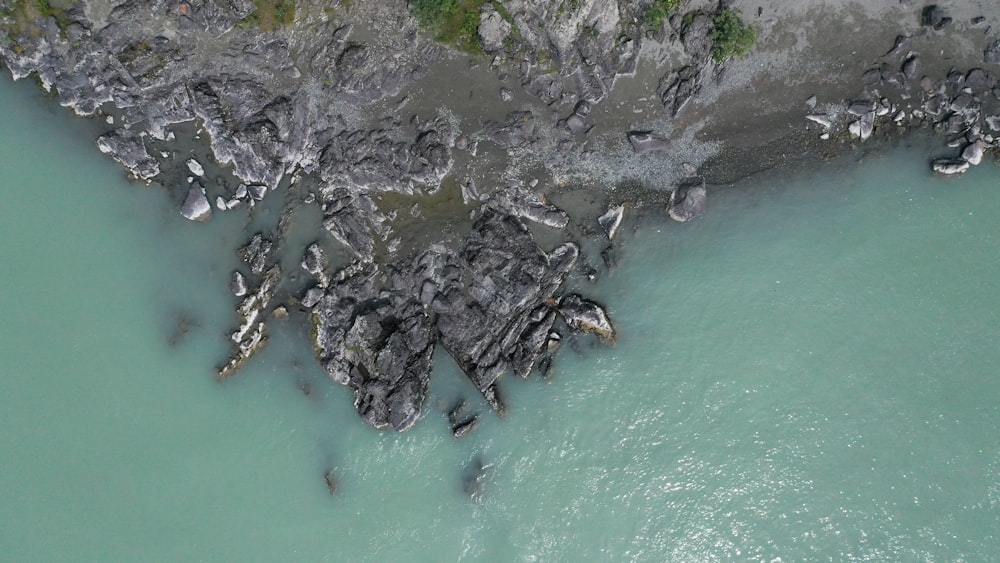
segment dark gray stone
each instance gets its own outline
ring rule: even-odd
[[[669,149],[670,145],[668,140],[649,131],[628,131],[626,136],[635,153],[639,154],[643,154],[651,152],[665,151]]]
[[[677,222],[684,222],[694,219],[703,215],[706,209],[707,191],[705,180],[702,176],[684,180],[676,186],[671,194],[668,210],[668,215]]]
[[[261,276],[268,266],[271,261],[271,253],[275,246],[273,241],[262,234],[258,232],[253,235],[248,243],[239,249],[238,253],[241,259],[250,266],[251,271],[254,275]]]
[[[595,335],[606,343],[613,343],[617,338],[616,331],[604,310],[600,305],[575,294],[564,297],[559,304],[559,312],[567,326],[572,330],[576,332]]]
[[[984,61],[989,64],[1000,64],[1000,39],[997,39],[988,45],[984,52]]]

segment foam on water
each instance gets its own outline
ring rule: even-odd
[[[612,350],[583,339],[565,344],[550,381],[505,381],[509,419],[485,416],[478,430],[461,442],[452,439],[437,406],[475,393],[441,352],[423,422],[405,435],[372,431],[354,414],[348,392],[329,383],[311,357],[304,326],[277,323],[267,351],[238,376],[220,385],[211,374],[226,352],[224,333],[234,320],[226,284],[249,220],[238,212],[217,216],[207,225],[188,223],[175,212],[181,195],[130,183],[92,146],[89,129],[34,93],[34,85],[1,82],[0,97],[9,110],[0,128],[0,158],[5,198],[0,217],[4,269],[0,302],[6,320],[0,332],[0,558],[12,560],[358,560],[607,561],[989,559],[1000,551],[1000,414],[997,221],[1000,215],[997,165],[986,163],[958,182],[930,177],[924,164],[929,150],[918,144],[855,163],[828,164],[786,177],[763,177],[731,189],[712,190],[709,215],[692,223],[647,222],[622,245],[622,265],[587,290],[609,305],[622,337]],[[477,456],[492,464],[478,504],[462,492],[462,469]],[[331,497],[322,476],[332,467],[340,489]]]

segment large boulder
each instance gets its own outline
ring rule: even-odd
[[[493,52],[501,50],[504,46],[504,42],[509,36],[512,30],[511,24],[504,19],[496,10],[487,4],[480,14],[480,23],[478,29],[478,34],[483,50],[487,52]]]
[[[559,311],[567,325],[572,331],[593,334],[606,343],[613,343],[617,337],[616,332],[603,308],[595,302],[585,299],[578,295],[572,294],[563,298],[559,305]]]
[[[959,159],[942,159],[932,162],[932,168],[934,172],[944,175],[960,175],[965,173],[970,167],[969,162]]]
[[[686,179],[679,183],[671,194],[668,209],[668,215],[677,222],[686,222],[703,215],[706,209],[707,189],[704,177],[695,177]]]
[[[670,146],[670,142],[666,139],[649,131],[628,131],[626,136],[634,152],[638,154],[643,154],[651,152],[666,151]]]
[[[212,208],[204,189],[200,184],[194,183],[190,187],[180,210],[181,215],[190,220],[202,222],[209,220],[212,215]]]

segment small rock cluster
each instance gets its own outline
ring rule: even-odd
[[[807,115],[807,119],[834,133],[846,125],[846,133],[852,138],[864,141],[872,137],[879,127],[891,127],[890,131],[921,127],[929,128],[945,138],[947,146],[957,150],[952,156],[934,160],[930,165],[935,172],[945,175],[959,175],[980,163],[987,151],[996,149],[1000,140],[1000,85],[997,74],[1000,68],[972,68],[966,71],[955,69],[936,79],[922,73],[920,53],[905,49],[911,38],[899,35],[885,58],[886,62],[865,72],[862,78],[865,94],[843,106],[832,105],[830,112]],[[937,31],[945,28],[952,20],[941,7],[932,4],[923,10],[923,24]],[[994,50],[1000,51],[1000,40],[990,44],[984,54],[984,62],[990,65],[1000,64],[1000,56],[994,56]],[[820,138],[831,138],[829,131]]]

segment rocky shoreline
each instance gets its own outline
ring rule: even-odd
[[[430,39],[403,2],[297,2],[287,24],[261,20],[262,1],[196,1],[2,0],[0,4],[0,56],[15,78],[32,77],[78,115],[97,118],[107,125],[96,145],[140,181],[160,183],[176,197],[180,214],[193,221],[210,221],[214,213],[246,213],[263,199],[283,200],[283,211],[268,231],[252,231],[238,252],[245,266],[228,280],[237,302],[232,354],[217,371],[228,378],[266,344],[268,320],[298,311],[309,320],[316,356],[333,381],[351,388],[360,417],[375,428],[409,429],[424,413],[434,352],[439,347],[453,358],[494,412],[504,415],[500,378],[507,372],[522,377],[549,370],[564,332],[584,333],[613,344],[616,332],[603,306],[567,289],[567,278],[594,279],[598,268],[613,268],[616,236],[626,215],[645,205],[684,223],[704,213],[711,188],[791,160],[829,157],[873,140],[927,128],[944,137],[942,156],[930,165],[942,175],[962,174],[1000,144],[1000,13],[981,13],[976,2],[918,5],[887,0],[864,5],[813,0],[790,8],[776,1],[744,6],[728,2],[682,2],[659,23],[648,20],[654,2],[526,1],[480,2],[475,26],[480,53],[464,55]],[[713,29],[720,13],[737,13],[761,33],[757,49],[744,59],[715,61]],[[318,207],[323,225],[310,245],[292,248],[285,236],[299,209]],[[476,417],[453,410],[451,420],[457,438],[475,429]],[[300,256],[307,282],[280,266],[287,255]]]

